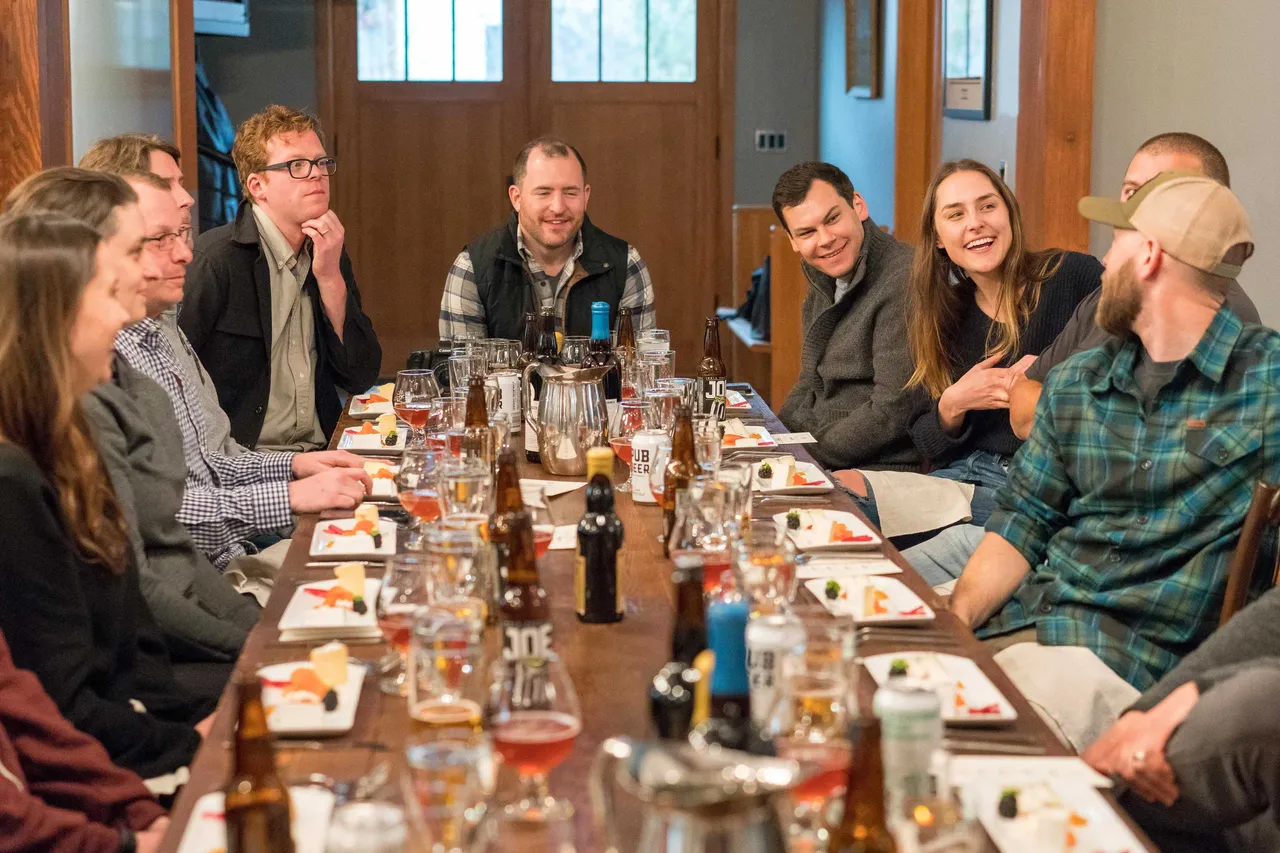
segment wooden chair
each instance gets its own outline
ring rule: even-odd
[[[1257,481],[1236,549],[1231,559],[1224,601],[1221,612],[1219,628],[1251,601],[1280,582],[1280,556],[1273,538],[1266,535],[1280,526],[1280,485]]]

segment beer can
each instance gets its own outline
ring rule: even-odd
[[[931,687],[903,677],[890,677],[876,692],[873,702],[873,712],[881,721],[886,813],[891,826],[902,820],[905,801],[933,796],[931,769],[934,753],[942,747],[943,727],[939,694]]]
[[[651,468],[658,450],[665,445],[670,447],[671,439],[663,429],[646,429],[635,433],[632,438],[632,455],[630,481],[632,501],[639,503],[656,504],[657,500],[652,493],[650,483]]]
[[[759,727],[765,727],[773,711],[773,707],[786,678],[803,662],[806,634],[802,621],[792,614],[771,614],[753,617],[746,628],[747,664],[752,722]]]
[[[486,384],[498,390],[498,412],[507,416],[508,422],[513,427],[522,420],[522,404],[521,400],[522,384],[522,375],[516,370],[495,370],[489,374],[486,380]]]

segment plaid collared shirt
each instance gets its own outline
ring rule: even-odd
[[[224,569],[231,560],[246,553],[245,541],[261,533],[276,531],[294,522],[287,486],[292,477],[292,454],[251,452],[232,457],[207,448],[206,425],[198,379],[188,376],[164,335],[157,319],[149,318],[120,332],[116,340],[116,351],[130,366],[154,380],[168,393],[182,434],[184,455],[187,466],[186,489],[178,518],[190,531],[197,546],[220,569]]]
[[[442,300],[439,322],[440,339],[452,339],[488,336],[485,311],[480,299],[472,261],[468,251],[464,249],[454,261],[448,274]],[[575,250],[558,275],[553,277],[544,270],[525,246],[521,230],[517,228],[517,245],[539,302],[544,305],[552,298],[559,323],[562,327],[569,282],[583,249],[583,238],[580,230],[576,238]],[[635,248],[628,245],[625,288],[618,308],[631,308],[634,331],[652,328],[656,325],[653,285],[646,265]]]
[[[986,638],[1035,625],[1040,644],[1085,646],[1136,688],[1144,691],[1208,636],[1217,624],[1229,562],[1257,479],[1276,480],[1280,458],[1280,334],[1260,326],[1245,326],[1226,307],[1220,309],[1198,344],[1145,410],[1132,374],[1142,344],[1133,336],[1074,356],[1049,373],[1031,435],[1014,460],[987,528],[1012,544],[1034,568],[1011,598],[977,633]]]

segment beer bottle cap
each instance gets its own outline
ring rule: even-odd
[[[587,475],[588,481],[597,474],[602,474],[612,479],[614,454],[611,448],[605,447],[594,447],[587,450]]]

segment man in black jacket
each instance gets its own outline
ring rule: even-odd
[[[378,378],[382,352],[369,318],[364,314],[351,262],[343,246],[344,228],[329,206],[329,178],[336,169],[336,160],[326,154],[315,117],[274,104],[242,123],[232,152],[246,196],[234,222],[201,235],[187,274],[179,323],[216,385],[221,405],[230,417],[233,438],[252,449],[305,451],[326,445],[341,412],[338,387],[353,393],[365,390]]]
[[[475,337],[521,338],[524,313],[553,308],[563,334],[585,336],[591,333],[591,302],[604,301],[610,305],[610,326],[615,329],[619,308],[630,308],[636,332],[655,326],[653,288],[647,268],[634,247],[596,227],[585,214],[591,189],[587,182],[585,162],[577,149],[557,139],[546,137],[529,142],[516,158],[509,195],[514,211],[506,223],[473,240],[456,258],[448,275],[441,303],[439,329],[442,340]]]

